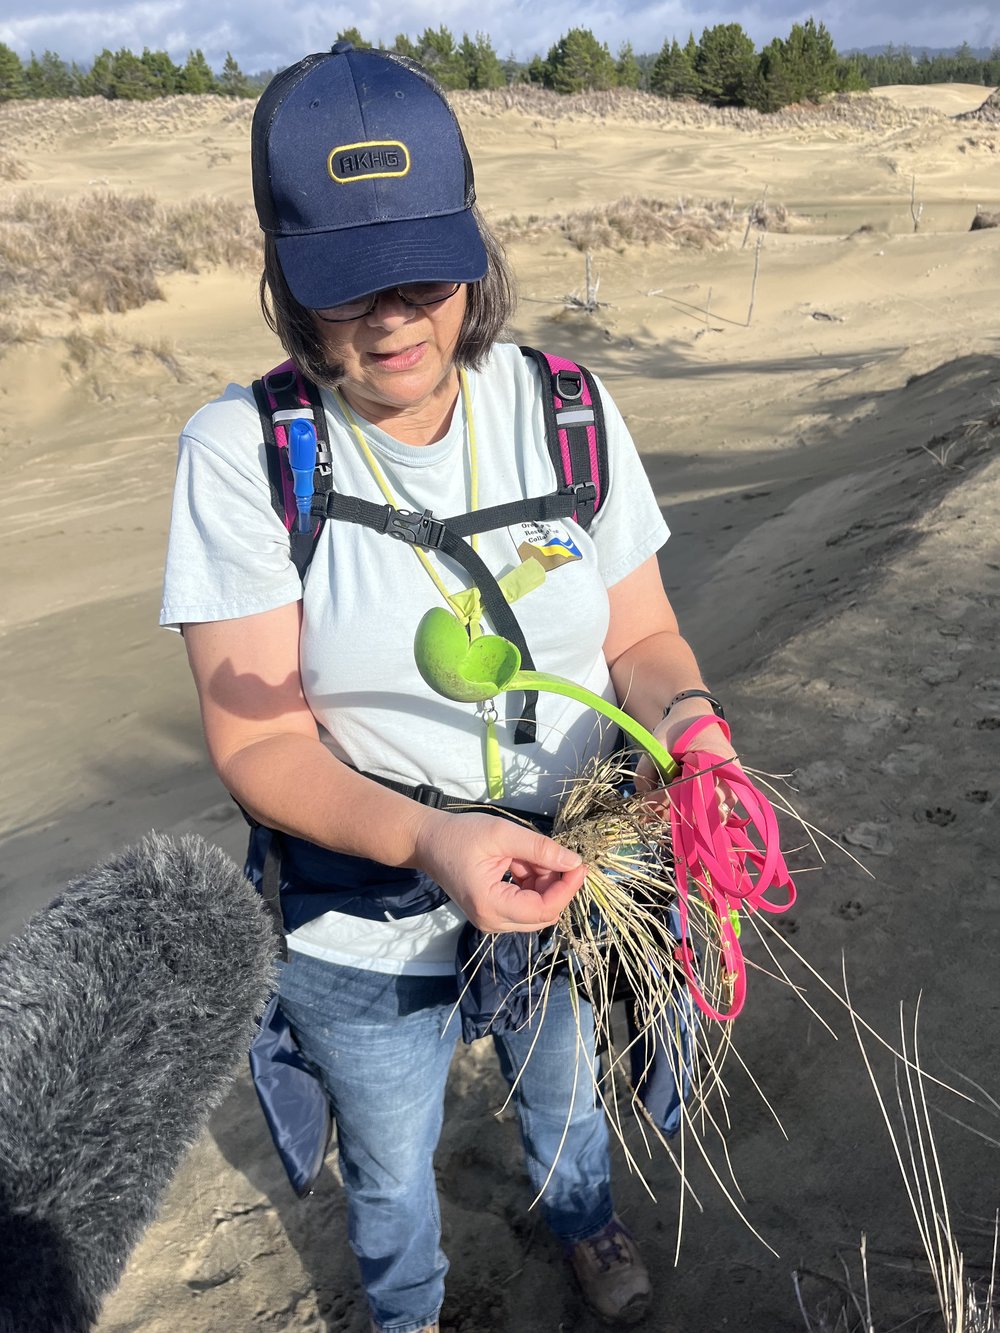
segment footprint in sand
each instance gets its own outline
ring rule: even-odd
[[[872,821],[863,821],[844,830],[841,836],[843,841],[849,845],[879,856],[889,856],[895,851],[894,845],[889,836],[889,828],[888,824]]]

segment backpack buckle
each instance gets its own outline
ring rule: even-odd
[[[436,549],[440,544],[445,526],[439,521],[434,519],[429,509],[420,512],[387,507],[387,536],[428,549]]]
[[[553,374],[553,389],[555,393],[564,403],[568,401],[572,402],[582,398],[583,382],[583,375],[578,371],[573,371],[562,369]]]
[[[416,785],[412,790],[411,798],[421,804],[430,808],[439,809],[444,807],[446,800],[445,793],[440,789],[432,785],[422,783]]]

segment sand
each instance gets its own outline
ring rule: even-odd
[[[982,1102],[999,1095],[995,945],[998,936],[997,779],[1000,466],[999,230],[968,231],[976,210],[1000,210],[998,128],[951,118],[983,101],[983,88],[894,89],[831,111],[794,110],[770,121],[624,100],[592,110],[473,96],[455,99],[476,162],[480,202],[491,219],[549,217],[633,197],[730,201],[735,219],[720,248],[626,242],[592,251],[599,307],[585,312],[584,255],[553,230],[510,243],[521,294],[515,338],[580,358],[601,374],[624,410],[674,534],[661,559],[668,588],[708,678],[724,697],[746,763],[789,778],[801,813],[830,837],[825,862],[798,852],[800,897],[772,948],[796,947],[835,986],[844,965],[857,1009],[886,1036],[920,996],[924,1060]],[[17,305],[34,332],[2,349],[3,595],[0,664],[5,680],[0,936],[9,935],[71,876],[149,829],[201,832],[239,857],[244,826],[206,763],[181,641],[155,627],[177,428],[227,379],[243,382],[281,357],[255,310],[253,273],[207,268],[162,279],[163,299],[119,315],[76,315],[51,298]],[[866,1232],[875,1326],[882,1331],[933,1306],[933,1290],[856,1044],[838,1001],[809,979],[809,997],[836,1031],[832,1036],[789,989],[760,970],[733,1039],[761,1091],[730,1061],[726,1147],[755,1237],[697,1163],[690,1168],[704,1211],[687,1204],[677,1267],[677,1175],[659,1148],[643,1170],[655,1200],[620,1162],[619,1203],[655,1271],[654,1330],[803,1330],[790,1272],[798,1266],[812,1327],[832,1329],[846,1261],[858,1286],[857,1246]],[[100,1321],[100,1333],[366,1328],[331,1158],[314,1195],[298,1202],[285,1182],[243,1078],[189,1156]],[[595,1330],[534,1212],[488,1045],[458,1055],[438,1163],[450,1277],[442,1328],[469,1333]],[[6,146],[24,174],[3,188],[67,199],[97,188],[150,193],[171,204],[201,191],[248,203],[247,109],[210,98],[147,108],[97,102],[0,108]],[[988,1263],[998,1150],[946,1115],[1000,1138],[996,1115],[936,1092],[934,1117],[956,1226],[974,1276]],[[760,197],[789,211],[788,230],[745,231],[746,210]],[[773,972],[762,943],[752,957]]]

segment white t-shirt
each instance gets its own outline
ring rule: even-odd
[[[303,588],[289,556],[288,532],[272,507],[257,408],[249,389],[233,385],[192,417],[181,436],[160,623],[169,627],[242,617],[303,599],[300,663],[305,695],[333,754],[359,768],[412,785],[425,782],[471,801],[485,801],[482,705],[454,703],[435,694],[416,671],[412,641],[422,614],[444,601],[410,546],[350,522],[328,521],[323,527]],[[478,535],[478,552],[497,578],[522,562],[517,547],[550,539],[571,558],[547,572],[544,582],[512,605],[538,670],[563,676],[613,701],[615,697],[602,651],[609,615],[607,590],[653,555],[669,535],[628,432],[608,393],[601,389],[608,439],[609,486],[588,533],[570,520],[548,525],[549,532],[506,528]],[[478,471],[478,508],[551,492],[560,484],[547,452],[539,371],[514,345],[496,345],[482,372],[468,372]],[[506,805],[552,814],[566,783],[612,738],[593,712],[571,700],[544,692],[538,696],[536,743],[514,746],[514,716],[523,696],[514,693],[497,698]],[[330,912],[293,933],[288,944],[336,961],[388,971],[448,972],[462,916],[449,905],[437,910],[442,935],[425,920],[416,946],[413,924],[369,922]],[[466,513],[470,506],[469,427],[460,397],[447,436],[429,446],[404,445],[368,422],[359,423],[399,508],[431,511],[437,518]],[[382,504],[384,498],[333,394],[322,392],[333,457],[333,489]],[[450,559],[432,551],[429,556],[449,592],[468,587],[468,575]]]

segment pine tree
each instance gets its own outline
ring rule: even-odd
[[[526,81],[532,85],[542,86],[548,84],[550,76],[547,64],[537,53],[529,63],[526,70]]]
[[[141,62],[147,71],[150,83],[155,90],[154,96],[169,96],[179,91],[180,68],[175,65],[166,51],[151,51],[146,47],[141,57]]]
[[[126,48],[121,48],[113,57],[110,82],[110,97],[115,99],[145,101],[152,100],[160,95],[158,85],[149,69],[143,62],[141,58]]]
[[[975,55],[968,42],[963,42],[955,52],[953,59],[953,71],[950,81],[972,83],[978,83],[982,81],[982,64]]]
[[[27,96],[25,73],[20,57],[6,44],[0,43],[0,102]]]
[[[250,86],[248,81],[231,52],[227,51],[222,70],[217,82],[217,89],[223,96],[238,97],[247,97],[253,95],[253,91]]]
[[[787,42],[775,37],[760,53],[756,72],[751,82],[748,99],[750,105],[761,112],[770,113],[801,99],[800,83],[789,59]]]
[[[406,34],[401,33],[397,35],[391,48],[394,53],[414,59],[419,58],[418,48]]]
[[[458,51],[465,81],[464,86],[473,89],[489,89],[503,87],[507,81],[500,61],[488,35],[478,31],[473,40],[465,33]]]
[[[437,30],[426,28],[417,41],[416,59],[428,70],[443,88],[451,90],[467,87],[465,70],[460,52],[449,29],[443,25]]]
[[[104,48],[99,55],[95,57],[90,69],[81,82],[81,91],[84,96],[102,96],[109,99],[114,96],[112,87],[114,64],[115,57],[109,48]]]
[[[547,61],[549,85],[559,92],[564,93],[606,89],[616,85],[615,63],[605,43],[599,43],[590,29],[576,28],[570,30],[548,53]]]
[[[353,25],[339,32],[335,40],[338,42],[343,41],[347,41],[351,43],[355,49],[360,50],[372,49],[372,43],[366,41],[362,36],[358,28]]]
[[[752,41],[738,23],[716,25],[703,31],[697,50],[695,69],[700,81],[703,95],[718,105],[744,105],[748,102],[757,67],[756,51]]]
[[[508,85],[529,82],[527,67],[517,60],[513,51],[500,63],[504,84]]]
[[[189,52],[186,62],[177,74],[177,91],[186,94],[207,94],[215,91],[215,76],[200,48]]]
[[[865,75],[860,56],[854,55],[844,59],[838,59],[835,87],[837,91],[850,92],[867,91],[870,85]]]
[[[807,100],[816,102],[836,88],[837,54],[830,34],[822,22],[818,26],[811,17],[804,25],[794,24],[787,40],[783,43],[784,59],[790,85],[790,95],[787,102]]]
[[[47,49],[39,59],[33,52],[24,73],[27,96],[31,98],[63,98],[72,96],[78,91],[70,67],[54,52]]]
[[[671,98],[696,97],[700,92],[700,82],[686,48],[681,48],[677,40],[666,41],[654,63],[650,76],[650,90],[661,96]]]
[[[625,42],[620,46],[616,66],[617,82],[619,86],[636,89],[641,86],[643,78],[642,71],[635,57],[631,43]]]

